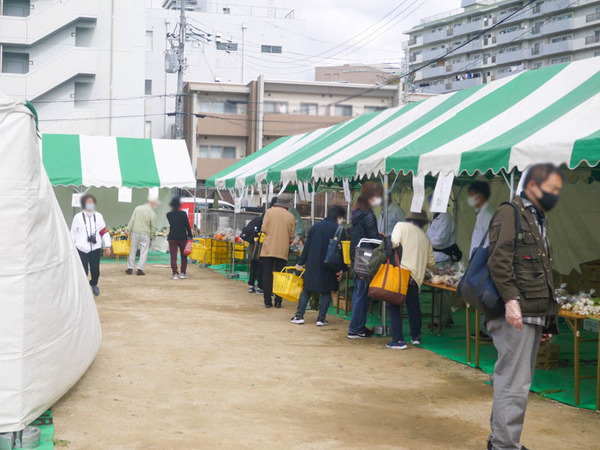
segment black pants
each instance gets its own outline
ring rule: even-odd
[[[273,285],[273,271],[280,271],[284,268],[287,261],[283,259],[272,257],[266,257],[261,259],[263,278],[262,288],[264,292],[264,299],[265,305],[272,305]],[[276,296],[276,302],[280,302],[281,298]]]
[[[262,288],[263,282],[262,265],[260,260],[250,260],[250,268],[248,286],[255,286],[255,283],[261,290]]]
[[[411,279],[409,284],[405,303],[408,315],[410,328],[410,332],[412,340],[421,338],[422,316],[419,299],[419,286]],[[401,306],[397,305],[387,304],[390,320],[392,340],[396,342],[404,341],[402,320],[401,315]]]
[[[79,250],[78,251],[81,260],[86,274],[87,275],[91,273],[90,285],[95,287],[98,283],[98,281],[100,274],[100,264],[101,250],[100,248],[87,253],[85,253]]]

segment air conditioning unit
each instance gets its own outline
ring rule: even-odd
[[[178,57],[174,50],[167,50],[165,53],[165,71],[168,73],[176,73],[178,70]]]

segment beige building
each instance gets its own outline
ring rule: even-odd
[[[334,82],[352,83],[365,84],[378,84],[386,82],[399,74],[401,70],[399,65],[387,64],[383,63],[374,65],[356,64],[347,64],[335,66],[324,66],[315,68],[315,81]]]
[[[369,91],[369,86],[357,84],[291,81],[269,81],[260,77],[246,85],[205,82],[191,82],[186,85],[186,114],[185,133],[193,164],[200,185],[208,178],[237,161],[281,137],[307,132],[342,122],[359,115],[397,106],[403,97],[398,85],[385,86]]]

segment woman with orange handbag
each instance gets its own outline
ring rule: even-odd
[[[431,243],[423,229],[428,222],[427,214],[422,213],[410,213],[407,217],[405,223],[397,223],[391,235],[392,247],[397,248],[402,245],[402,254],[401,267],[411,272],[406,298],[406,304],[410,325],[411,338],[412,345],[420,345],[421,337],[422,315],[419,300],[419,293],[420,287],[423,283],[426,269],[435,267],[435,259]],[[392,340],[385,345],[390,349],[402,350],[408,348],[403,336],[401,312],[401,305],[387,304],[390,319]]]

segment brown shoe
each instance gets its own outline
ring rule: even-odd
[[[129,268],[124,272],[128,275],[132,275],[133,271],[134,270]]]
[[[137,270],[137,274],[138,276],[142,276],[146,275],[144,271],[139,269]]]

